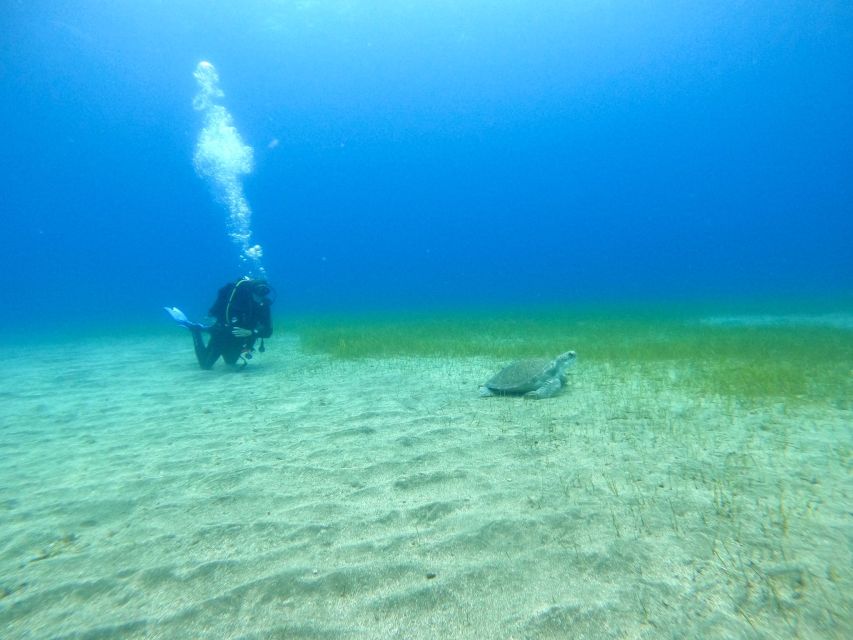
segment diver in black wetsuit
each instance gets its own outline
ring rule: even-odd
[[[216,300],[208,312],[209,316],[215,318],[215,323],[210,326],[204,326],[197,323],[190,322],[182,312],[176,308],[166,308],[167,312],[181,325],[189,329],[192,335],[196,357],[202,369],[211,369],[220,356],[228,365],[235,365],[241,359],[244,367],[252,356],[256,339],[261,339],[260,351],[264,352],[263,339],[269,338],[272,334],[270,287],[265,280],[253,280],[247,277],[232,283],[228,283],[219,290]],[[205,346],[202,332],[207,332],[212,335]]]

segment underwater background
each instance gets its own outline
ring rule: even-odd
[[[278,291],[276,314],[335,313],[610,304],[707,303],[720,308],[767,304],[832,311],[849,309],[853,278],[853,119],[853,9],[848,2],[693,2],[439,1],[329,2],[4,2],[0,8],[0,112],[4,123],[0,153],[3,226],[0,274],[5,299],[0,323],[9,330],[167,323],[161,306],[178,304],[193,316],[205,313],[218,286],[245,273],[238,248],[229,237],[229,209],[194,168],[194,153],[205,120],[192,103],[199,90],[193,74],[201,60],[215,65],[231,123],[250,152],[251,171],[236,174],[250,214],[251,239],[263,247],[263,267]]]
[[[230,639],[563,638],[853,638],[853,250],[853,6],[850,2],[355,0],[258,1],[0,1],[0,276],[5,367],[0,367],[0,635],[5,638],[226,638]],[[200,322],[221,285],[247,274],[268,277],[275,289],[274,334],[245,366],[199,369],[189,335],[162,310],[175,305]],[[519,389],[543,384],[559,393],[540,400],[479,395],[496,373]],[[555,380],[547,362],[572,349],[577,365]]]

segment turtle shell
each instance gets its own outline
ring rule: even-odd
[[[485,386],[495,392],[502,393],[524,393],[537,389],[550,377],[555,373],[553,360],[545,358],[532,358],[518,361],[511,363],[486,382]]]

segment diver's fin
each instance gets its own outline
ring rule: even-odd
[[[202,330],[208,328],[198,323],[191,322],[181,310],[176,307],[163,307],[166,311],[176,323],[191,330],[195,329]]]
[[[189,322],[189,321],[185,314],[181,310],[176,307],[163,307],[172,318],[174,320],[180,324],[185,324]]]

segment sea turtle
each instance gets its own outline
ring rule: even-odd
[[[565,383],[568,369],[575,363],[576,355],[575,351],[568,351],[551,360],[544,358],[535,358],[516,361],[505,367],[480,387],[480,396],[507,395],[522,395],[526,398],[537,399],[550,397],[556,394]]]

